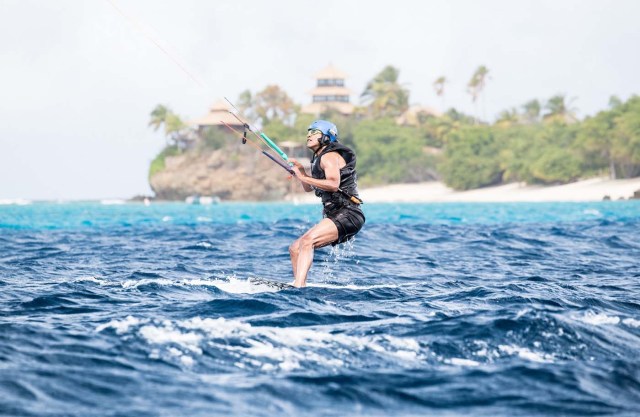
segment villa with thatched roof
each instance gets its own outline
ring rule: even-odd
[[[315,75],[316,83],[316,87],[309,92],[312,97],[312,103],[302,107],[301,112],[317,116],[328,110],[335,110],[342,114],[347,115],[353,114],[354,106],[350,101],[351,90],[345,87],[346,74],[331,65],[329,65]]]
[[[217,100],[210,108],[208,113],[197,119],[190,121],[189,125],[196,126],[199,133],[208,128],[219,128],[226,129],[224,122],[231,126],[240,130],[242,129],[242,124],[234,116],[229,113],[231,106],[226,102],[222,100]]]

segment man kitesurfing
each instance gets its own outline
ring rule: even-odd
[[[306,145],[313,153],[311,164],[311,175],[308,175],[300,162],[294,159],[290,159],[295,176],[301,183],[306,192],[314,191],[321,199],[323,206],[323,219],[290,245],[289,249],[293,271],[295,287],[305,287],[307,275],[313,261],[314,250],[330,244],[335,245],[348,241],[359,232],[365,222],[365,217],[360,207],[362,203],[357,193],[356,156],[353,150],[338,142],[338,129],[333,123],[323,120],[316,120],[308,127]]]
[[[323,219],[290,245],[289,249],[294,277],[293,287],[305,287],[308,272],[313,261],[314,250],[330,244],[335,245],[348,241],[359,232],[365,222],[365,217],[360,207],[362,200],[358,197],[356,166],[356,156],[353,150],[338,142],[338,131],[336,125],[326,120],[316,120],[308,127],[306,145],[313,153],[310,176],[300,162],[287,156],[265,133],[258,130],[242,120],[237,114],[229,111],[245,127],[242,133],[223,121],[221,122],[242,138],[242,143],[251,144],[264,155],[280,166],[300,181],[306,192],[314,191],[323,203]],[[247,134],[249,131],[279,155],[281,161],[248,139]],[[253,278],[252,282],[275,284],[266,280]],[[231,102],[225,98],[234,109],[239,112]]]

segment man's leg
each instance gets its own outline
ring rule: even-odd
[[[290,251],[294,274],[294,286],[303,288],[306,284],[307,275],[313,261],[314,249],[325,246],[337,240],[339,236],[337,227],[332,220],[325,218],[320,222],[309,230],[291,245]]]
[[[293,273],[295,279],[297,268],[298,257],[300,241],[300,237],[289,246],[289,250]]]

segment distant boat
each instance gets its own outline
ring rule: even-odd
[[[126,204],[126,201],[121,199],[104,199],[99,202],[103,205],[121,205]]]
[[[29,205],[33,203],[29,200],[19,198],[17,199],[0,199],[0,205]]]
[[[185,203],[189,204],[200,205],[208,205],[217,204],[221,201],[219,197],[215,196],[203,196],[193,195],[195,196],[190,196],[185,199]]]

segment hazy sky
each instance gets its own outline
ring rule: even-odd
[[[581,117],[605,109],[612,94],[624,99],[640,92],[640,1],[537,0],[533,1],[379,1],[137,0],[112,0],[133,22],[119,14],[108,0],[0,0],[0,198],[59,199],[112,198],[152,193],[147,182],[148,165],[164,144],[164,136],[147,128],[149,114],[156,104],[164,103],[186,119],[202,116],[216,99],[225,96],[235,99],[245,88],[255,92],[272,83],[278,84],[299,103],[309,103],[314,73],[331,63],[349,74],[346,85],[355,91],[352,100],[356,102],[367,81],[389,63],[400,69],[400,79],[411,91],[411,103],[442,107],[431,84],[441,74],[450,80],[445,89],[446,105],[471,113],[474,109],[464,87],[479,64],[491,70],[485,98],[487,119],[492,120],[501,110],[520,105],[533,98],[544,100],[560,92],[574,98]],[[205,86],[201,87],[150,40],[154,39]]]

